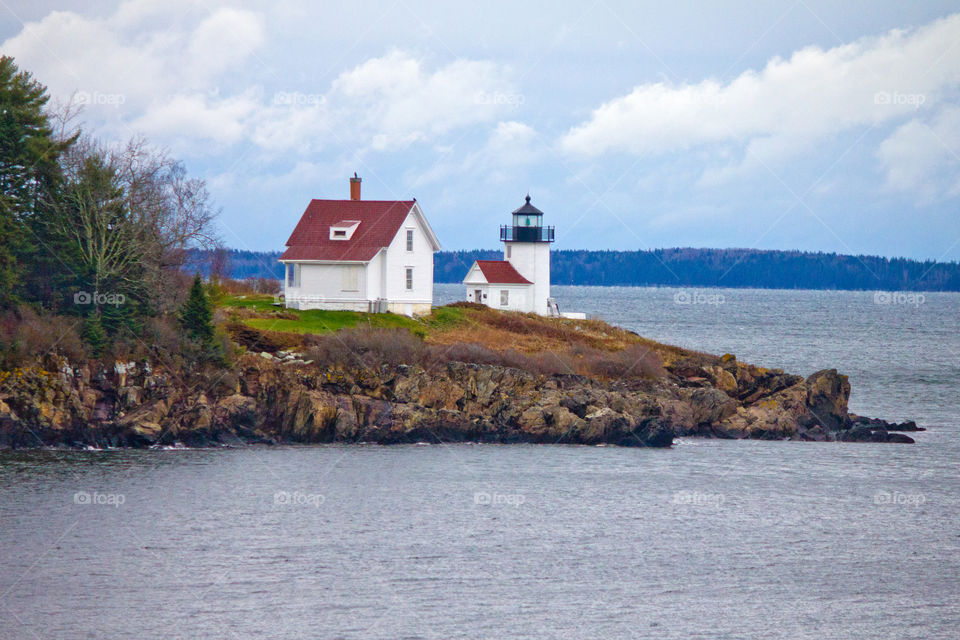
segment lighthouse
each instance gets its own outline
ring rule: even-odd
[[[511,213],[510,224],[500,226],[500,240],[504,246],[503,261],[478,260],[472,265],[463,282],[466,287],[466,297],[468,301],[480,303],[498,309],[538,313],[542,315],[559,315],[558,308],[550,297],[550,245],[554,240],[554,228],[543,224],[544,213],[533,205],[528,194],[523,205]]]

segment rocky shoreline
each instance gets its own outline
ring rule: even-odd
[[[741,363],[731,355],[683,360],[667,365],[667,378],[606,381],[574,375],[538,375],[508,367],[451,362],[430,370],[406,365],[359,369],[320,366],[291,353],[242,355],[234,367],[192,382],[179,373],[156,369],[148,362],[72,365],[62,360],[55,372],[37,365],[0,373],[0,448],[196,446],[291,443],[364,442],[386,444],[421,442],[555,443],[669,447],[680,436],[820,441],[913,443],[904,431],[922,431],[913,422],[893,424],[848,413],[850,386],[846,377],[828,369],[803,377]]]

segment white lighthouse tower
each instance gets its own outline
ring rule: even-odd
[[[543,212],[531,204],[531,199],[528,194],[525,199],[525,204],[512,212],[512,225],[501,227],[500,238],[504,245],[504,259],[508,262],[525,278],[533,284],[530,311],[547,316],[551,313],[548,303],[550,296],[550,245],[554,240],[554,227],[543,227]]]
[[[543,226],[543,212],[531,204],[531,198],[527,194],[525,204],[512,212],[511,224],[500,226],[500,239],[504,244],[504,261],[482,260],[475,261],[464,280],[467,300],[500,309],[537,313],[543,315],[560,315],[557,306],[550,297],[550,245],[554,240],[554,228]]]

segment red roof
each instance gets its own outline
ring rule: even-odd
[[[483,260],[477,260],[476,262],[488,283],[495,284],[533,284],[517,271],[510,262],[505,261]]]
[[[415,201],[329,200],[314,200],[309,204],[286,244],[288,249],[280,256],[280,260],[358,261],[370,261],[382,248],[389,246],[414,205]],[[330,226],[359,220],[359,225],[349,240],[334,240],[330,238]]]

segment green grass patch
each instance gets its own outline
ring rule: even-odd
[[[468,318],[464,309],[449,306],[433,307],[431,315],[423,318],[422,322],[429,327],[439,329],[446,329],[454,327],[467,322]]]
[[[284,314],[296,315],[299,319],[277,318],[253,318],[244,320],[245,324],[258,329],[305,334],[310,333],[318,334],[334,332],[344,328],[357,327],[386,328],[403,328],[413,331],[422,330],[422,324],[408,317],[388,313],[374,314],[346,311],[312,310],[298,311],[285,309]]]
[[[417,336],[424,337],[432,330],[442,331],[468,322],[467,310],[448,306],[434,308],[431,315],[416,319],[401,315],[389,313],[374,314],[349,311],[285,309],[274,304],[275,298],[269,295],[248,295],[244,296],[225,296],[217,302],[222,309],[246,309],[262,315],[254,318],[246,317],[240,319],[246,325],[261,330],[303,334],[321,334],[334,332],[346,328],[363,327],[392,329],[397,328],[407,329]]]

